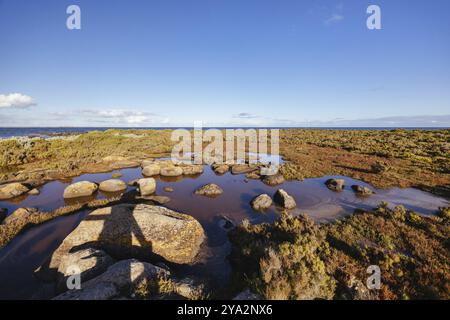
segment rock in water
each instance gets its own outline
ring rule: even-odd
[[[374,192],[370,189],[367,187],[359,185],[352,185],[351,187],[356,194],[364,196],[368,196],[373,194]]]
[[[223,189],[217,185],[215,184],[208,184],[201,187],[195,191],[195,194],[200,195],[211,197],[214,197],[222,194],[223,193]]]
[[[258,167],[253,165],[243,164],[236,164],[231,167],[231,173],[235,175],[240,174],[242,174],[252,172],[258,170]]]
[[[213,171],[217,174],[223,174],[229,171],[229,166],[226,164],[213,164],[212,167]]]
[[[147,177],[158,175],[160,174],[160,171],[161,169],[159,165],[155,163],[154,163],[146,165],[143,169],[142,172],[142,174],[145,176],[149,176]]]
[[[9,183],[11,184],[1,185],[0,188],[0,200],[5,200],[13,198],[21,195],[29,191],[29,188],[24,185],[20,183]]]
[[[113,257],[118,258],[128,258],[136,256],[151,258],[155,256],[161,257],[172,263],[187,264],[193,262],[205,237],[203,229],[198,221],[192,217],[163,207],[141,204],[135,205],[124,204],[95,210],[86,217],[73,232],[68,235],[52,256],[49,265],[50,269],[57,269],[65,255],[78,249],[89,247],[94,247],[103,250]]]
[[[173,192],[174,191],[173,187],[172,187],[167,186],[162,189],[166,192]]]
[[[127,186],[125,182],[121,180],[117,179],[110,179],[100,183],[99,188],[101,191],[108,192],[115,192],[122,191],[126,190]]]
[[[262,194],[256,197],[251,201],[251,205],[254,210],[259,211],[265,210],[269,208],[272,204],[272,200],[270,196],[266,194]]]
[[[33,189],[28,192],[29,195],[39,195],[40,193],[40,191],[36,188]]]
[[[137,180],[137,183],[141,196],[146,196],[150,195],[154,193],[156,189],[156,183],[155,179],[151,178],[145,178]]]
[[[97,191],[98,187],[98,184],[87,181],[82,181],[69,185],[64,191],[64,195],[63,195],[65,199],[89,196],[93,194]]]
[[[296,207],[296,203],[293,197],[288,194],[287,192],[282,189],[278,189],[274,196],[274,199],[275,203],[276,203],[283,208],[288,209],[292,209]]]
[[[328,179],[325,183],[325,184],[330,190],[337,191],[341,191],[344,189],[345,185],[345,181],[342,179]]]
[[[194,175],[203,173],[203,166],[201,165],[184,165],[186,166],[182,166],[182,170],[184,175]]]
[[[161,176],[171,177],[180,176],[183,174],[183,169],[180,167],[170,166],[165,167],[161,168],[160,173]]]
[[[106,271],[108,267],[114,263],[114,260],[108,255],[104,251],[91,248],[87,248],[73,253],[69,253],[62,258],[58,270],[58,279],[57,279],[59,291],[64,291],[67,289],[66,284],[68,277],[74,274],[74,272],[81,274],[81,282],[87,281],[101,274]],[[77,267],[77,270],[72,269]]]
[[[263,180],[263,183],[267,184],[265,185],[273,186],[282,184],[286,181],[285,180],[282,174],[278,173],[277,174],[265,176]]]

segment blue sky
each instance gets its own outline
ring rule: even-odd
[[[446,0],[335,0],[183,0],[133,1],[117,0],[53,1],[0,0],[0,126],[192,126],[194,121],[203,121],[205,126],[272,126],[335,125],[450,126],[450,1]],[[366,9],[371,4],[379,5],[382,13],[382,30],[368,30],[366,26]],[[72,4],[80,5],[82,30],[66,29],[66,8]]]

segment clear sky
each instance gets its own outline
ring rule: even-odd
[[[450,126],[450,1],[446,0],[145,0],[48,0],[0,0],[0,126],[192,126],[194,121],[203,121],[205,126],[232,126],[247,125],[276,126],[317,125],[425,125]],[[66,26],[66,9],[71,3],[81,7],[81,30],[68,30]],[[380,5],[382,16],[382,30],[368,30],[366,9],[371,4]]]

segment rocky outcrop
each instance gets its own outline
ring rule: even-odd
[[[73,232],[68,235],[51,257],[49,265],[50,270],[57,269],[61,262],[68,253],[89,247],[93,247],[103,250],[115,258],[126,258],[140,256],[150,259],[157,257],[173,263],[188,264],[193,262],[205,237],[203,229],[198,221],[191,216],[176,212],[163,207],[143,204],[133,205],[129,203],[95,210],[85,218]]]
[[[181,176],[183,173],[183,169],[180,167],[172,166],[168,166],[166,167],[162,167],[160,171],[160,175],[166,177],[172,177]]]
[[[141,196],[146,196],[150,195],[154,193],[156,189],[156,183],[155,179],[151,178],[145,178],[137,180],[136,184],[137,184]]]
[[[75,273],[79,273],[81,277],[81,282],[87,281],[101,274],[106,271],[108,267],[112,265],[114,261],[110,256],[103,251],[91,248],[87,248],[73,253],[68,253],[61,259],[61,263],[58,267],[58,274],[57,285],[60,291],[64,291],[68,288],[66,283],[68,278]]]
[[[26,221],[29,217],[31,215],[38,212],[39,211],[35,208],[18,208],[12,213],[3,220],[3,224],[12,224],[19,221]]]
[[[208,184],[201,187],[195,191],[195,194],[200,195],[211,197],[215,197],[220,195],[223,193],[223,189],[217,185],[215,184]]]
[[[66,199],[81,197],[90,196],[94,194],[97,190],[98,188],[98,184],[87,181],[81,181],[76,183],[72,184],[65,188],[63,196]]]
[[[276,204],[285,209],[292,209],[296,207],[296,203],[293,197],[289,195],[286,191],[282,189],[278,189],[275,194],[274,196],[274,200]]]
[[[325,183],[325,184],[328,188],[329,189],[333,191],[337,191],[338,192],[343,190],[345,186],[345,180],[343,179],[328,179]]]
[[[155,163],[151,163],[153,164],[149,164],[143,168],[142,173],[145,176],[149,177],[159,175],[161,169],[159,165]]]
[[[21,195],[28,192],[29,188],[26,186],[20,183],[11,183],[4,185],[0,185],[0,200],[5,200],[13,198]]]
[[[263,178],[263,183],[270,186],[274,186],[282,184],[286,181],[285,180],[282,174],[278,173],[273,175],[268,175]]]
[[[109,192],[116,192],[123,191],[127,189],[127,186],[125,182],[119,179],[110,179],[100,183],[99,188],[100,191]]]
[[[266,194],[262,194],[256,197],[251,201],[251,205],[254,210],[258,211],[262,211],[268,209],[272,204],[272,200],[270,196]]]
[[[358,195],[363,196],[369,196],[373,194],[374,192],[370,189],[367,187],[359,185],[352,185],[351,187],[354,192]]]

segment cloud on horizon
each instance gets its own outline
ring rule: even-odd
[[[51,113],[54,120],[63,119],[69,117],[78,122],[81,122],[92,125],[115,126],[140,126],[163,125],[169,122],[169,118],[163,116],[155,113],[131,109],[118,108],[116,109],[113,108],[109,109],[86,109],[74,111]]]
[[[19,93],[12,93],[10,94],[0,94],[0,108],[13,108],[24,109],[37,105],[37,104],[32,97]]]

